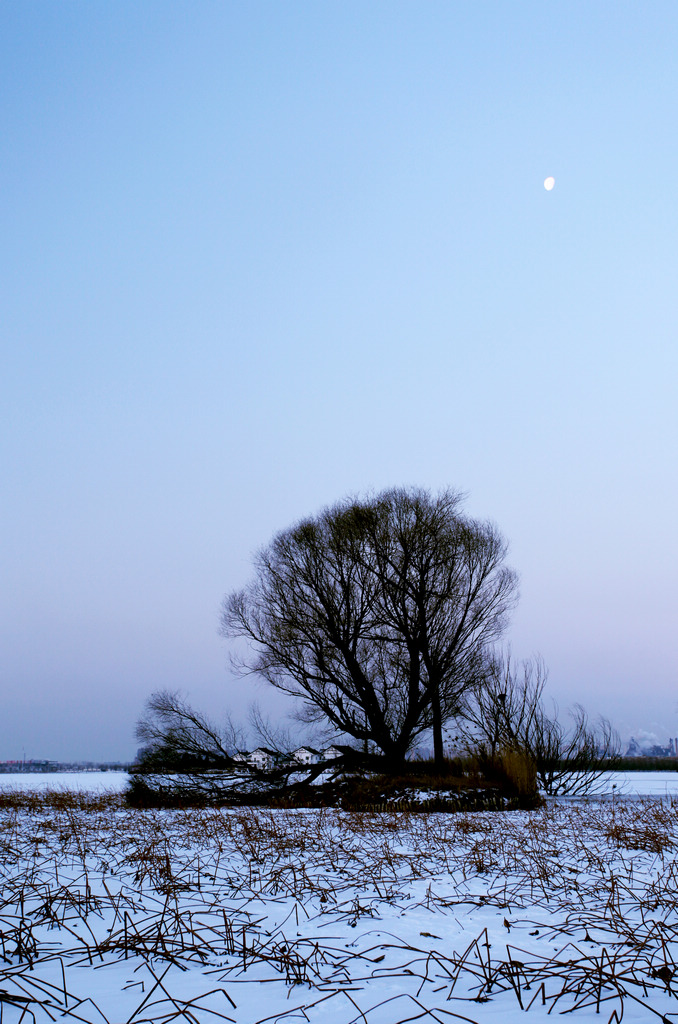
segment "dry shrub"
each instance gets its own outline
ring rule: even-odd
[[[639,801],[616,803],[606,817],[601,817],[603,833],[607,841],[620,849],[645,851],[660,855],[675,849],[675,826],[677,809],[675,799],[659,800],[644,799]]]
[[[424,810],[439,811],[494,810],[525,805],[516,801],[517,789],[499,788],[490,780],[481,776],[476,763],[469,760],[446,761],[442,770],[431,762],[417,761],[403,764],[400,771],[384,771],[383,759],[375,759],[369,770],[354,770],[337,773],[331,781],[310,783],[308,779],[280,789],[263,784],[259,790],[248,789],[221,783],[218,776],[214,776],[209,788],[198,788],[204,777],[154,776],[133,772],[125,794],[127,806],[139,809],[184,809],[214,807],[253,807],[287,810],[306,808],[340,808],[351,811]]]
[[[482,773],[506,796],[516,798],[520,801],[520,806],[527,807],[537,806],[540,802],[537,786],[537,768],[534,760],[524,749],[506,748],[493,755],[481,759],[480,766]]]
[[[123,795],[119,793],[103,792],[96,793],[64,788],[41,791],[24,790],[17,788],[0,790],[0,810],[24,810],[36,812],[51,810],[103,811],[122,808],[124,804]]]

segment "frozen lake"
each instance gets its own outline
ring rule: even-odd
[[[597,794],[609,796],[615,794],[632,798],[648,796],[652,797],[673,796],[678,796],[678,771],[646,772],[611,772],[605,774],[596,788]]]

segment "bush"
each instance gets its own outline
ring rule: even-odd
[[[601,717],[592,724],[585,710],[578,704],[569,712],[567,725],[562,723],[555,703],[551,714],[546,709],[542,698],[548,673],[540,659],[525,661],[516,668],[509,655],[504,659],[498,656],[489,661],[478,678],[473,700],[468,703],[460,727],[468,749],[477,752],[490,767],[497,757],[499,762],[491,769],[502,774],[501,761],[507,751],[521,752],[534,765],[540,790],[549,795],[575,794],[584,795],[594,792],[604,773],[618,766],[620,742],[609,721]],[[509,783],[512,770],[521,774],[522,768],[506,769]]]
[[[503,795],[515,801],[517,806],[528,808],[539,806],[542,802],[538,789],[538,777],[537,766],[533,758],[524,750],[508,747],[491,754],[481,751],[477,756],[478,772]]]

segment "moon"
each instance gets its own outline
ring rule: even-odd
[[[544,186],[545,190],[549,191],[553,190],[555,185],[555,181],[554,177],[550,176],[544,180]]]

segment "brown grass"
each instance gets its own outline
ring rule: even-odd
[[[128,961],[130,1021],[237,1020],[238,986],[244,981],[282,981],[306,1011],[383,975],[403,988],[390,1010],[399,1019],[454,1011],[473,1022],[473,1004],[502,995],[525,1009],[604,1011],[604,1023],[639,1003],[647,1020],[677,1011],[674,984],[678,946],[678,808],[670,801],[557,806],[519,814],[356,813],[321,809],[309,811],[261,809],[141,811],[124,808],[119,797],[58,793],[5,800],[0,811],[0,1004],[39,1024],[65,1013],[89,1021],[83,968],[101,970]],[[398,908],[427,911],[432,925],[413,946],[393,936],[353,950],[343,943],[306,938],[302,929],[309,917],[369,932],[378,917]],[[437,941],[451,920],[490,908],[500,911],[506,922],[506,946],[493,948],[484,930],[455,950],[453,941]],[[277,900],[292,901],[292,930],[269,929],[256,923]],[[187,968],[203,971],[204,989],[191,1001],[179,1000],[175,982]],[[101,1008],[91,1019],[119,1024]],[[354,1008],[345,1018],[360,1020]]]

